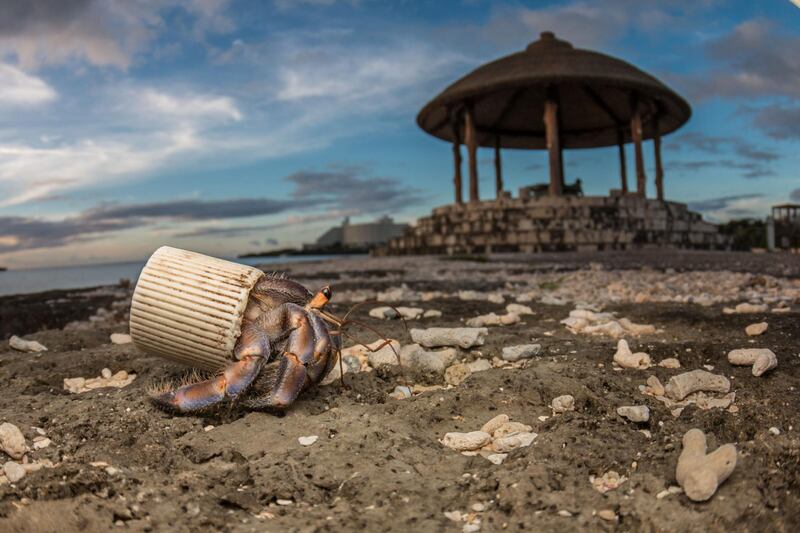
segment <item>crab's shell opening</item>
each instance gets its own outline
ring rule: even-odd
[[[233,350],[241,331],[242,319],[247,305],[250,291],[264,274],[260,269],[188,251],[165,246],[158,249],[150,258],[141,273],[133,295],[130,314],[130,333],[136,346],[146,352],[164,357],[192,367],[209,370],[216,370],[223,367],[233,359]]]

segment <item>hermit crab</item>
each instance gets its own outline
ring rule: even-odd
[[[130,327],[133,340],[141,349],[198,368],[216,372],[210,379],[195,378],[180,386],[158,386],[149,392],[153,402],[161,408],[182,413],[190,413],[204,410],[228,400],[250,409],[283,410],[289,407],[301,393],[323,380],[340,358],[340,348],[345,326],[356,321],[348,320],[349,313],[340,319],[324,310],[332,296],[332,289],[326,285],[314,294],[297,282],[275,275],[266,275],[258,269],[164,246],[153,255],[140,276],[132,301]]]

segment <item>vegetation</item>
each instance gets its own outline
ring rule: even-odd
[[[766,224],[763,220],[748,218],[742,219],[732,220],[724,224],[719,225],[719,232],[732,238],[732,250],[743,251],[748,251],[754,248],[766,248],[767,244],[766,239]]]

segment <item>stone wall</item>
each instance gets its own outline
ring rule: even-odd
[[[697,249],[718,249],[726,247],[726,238],[719,234],[716,226],[702,220],[701,216],[688,210],[685,204],[618,195],[607,197],[504,198],[461,205],[454,204],[435,208],[430,216],[422,218],[402,236],[391,240],[386,247],[376,251],[377,255],[436,254],[458,254],[518,252],[607,250],[666,246]]]

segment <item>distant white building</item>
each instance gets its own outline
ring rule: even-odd
[[[349,216],[345,218],[340,226],[330,228],[317,239],[313,247],[320,248],[344,248],[363,249],[386,243],[391,239],[402,235],[409,225],[395,223],[391,217],[384,216],[371,223],[350,224]]]

